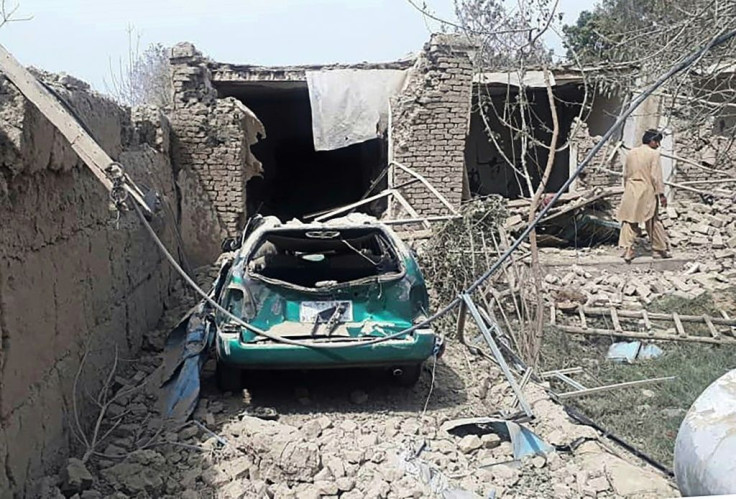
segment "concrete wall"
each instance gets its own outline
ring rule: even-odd
[[[35,478],[57,467],[68,452],[73,441],[71,433],[73,384],[85,347],[90,353],[78,387],[93,392],[111,364],[116,346],[121,358],[136,356],[146,332],[158,322],[174,276],[134,214],[124,214],[116,225],[108,208],[108,194],[77,157],[60,134],[5,80],[0,78],[0,337],[0,497],[34,493],[28,488]],[[166,122],[156,110],[141,110],[134,114],[88,91],[84,83],[65,77],[46,80],[74,108],[111,157],[124,163],[133,179],[160,191],[169,208],[156,218],[155,226],[170,248],[176,248],[173,232],[177,208],[172,172],[168,159]],[[82,394],[80,409],[83,424],[92,416]]]
[[[173,48],[171,61],[174,87],[174,103],[170,116],[173,134],[173,160],[182,201],[180,225],[186,253],[193,266],[205,265],[215,260],[220,253],[220,245],[224,237],[237,235],[242,230],[245,219],[245,184],[252,176],[261,174],[261,165],[250,152],[250,145],[257,141],[259,135],[266,136],[263,126],[256,116],[238,100],[233,98],[218,99],[217,94],[211,84],[211,76],[205,58],[190,44],[180,44]]]
[[[464,154],[466,137],[470,126],[473,65],[470,54],[473,48],[464,38],[435,34],[425,46],[410,74],[407,89],[392,103],[392,137],[393,159],[423,175],[456,207],[462,202],[465,164]],[[422,185],[417,183],[401,189],[402,193],[419,213],[425,215],[446,214],[446,208]],[[397,169],[394,174],[394,186],[403,183],[412,178]]]

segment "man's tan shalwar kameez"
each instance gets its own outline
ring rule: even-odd
[[[658,216],[659,202],[659,196],[664,193],[664,184],[659,152],[648,145],[644,144],[631,150],[626,157],[624,169],[624,191],[618,215],[621,226],[619,246],[628,249],[632,248],[636,237],[641,234],[639,224],[644,223],[654,251],[668,251],[668,244],[666,232]]]

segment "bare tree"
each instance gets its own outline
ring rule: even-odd
[[[535,219],[551,176],[557,152],[567,147],[567,136],[560,130],[557,106],[565,103],[555,93],[549,68],[552,63],[552,52],[543,44],[543,37],[562,31],[555,0],[519,0],[513,4],[499,0],[454,0],[457,19],[447,23],[453,30],[474,40],[478,48],[474,65],[481,84],[475,86],[474,111],[481,117],[488,139],[505,165],[511,170],[518,185],[518,195],[529,199],[528,221]],[[507,302],[512,305],[510,312],[517,319],[513,325],[503,307],[500,295],[494,287],[505,284],[491,281],[481,295],[488,308],[497,308],[510,334],[513,345],[530,366],[536,365],[542,342],[545,308],[536,232],[532,231],[530,241],[531,264],[529,268],[514,264],[504,270]],[[541,94],[528,86],[528,75],[531,70],[541,71],[544,76],[546,93]],[[482,84],[485,73],[507,73],[509,81],[505,88]],[[587,87],[584,83],[583,102],[575,104],[581,116],[586,110]],[[549,106],[548,117],[539,116],[540,106]],[[491,233],[491,243],[498,249],[509,241],[495,241]],[[469,266],[475,270],[476,260]]]
[[[0,0],[0,28],[11,22],[26,21],[31,20],[33,16],[18,17],[17,12],[20,7],[20,3],[15,5],[16,6],[8,7],[6,0]]]
[[[141,52],[140,47],[140,35],[130,26],[128,32],[128,52],[125,59],[120,58],[116,69],[111,64],[109,81],[105,79],[105,85],[108,92],[118,101],[129,106],[150,105],[165,107],[171,103],[172,95],[172,85],[170,73],[169,49],[160,43],[150,44]]]
[[[695,46],[701,46],[718,35],[736,27],[736,1],[694,0],[684,3],[671,2],[666,0],[604,0],[591,11],[583,12],[575,24],[563,28],[566,45],[570,52],[575,52],[587,66],[600,69],[592,74],[597,86],[613,88],[619,93],[634,94],[650,83],[651,75],[661,74],[674,65]],[[736,60],[736,41],[730,41],[705,53],[694,67],[670,80],[657,94],[662,100],[661,108],[667,125],[706,144],[713,133],[731,140],[720,140],[715,166],[728,167],[734,160],[733,133],[736,128],[736,81],[734,67]]]

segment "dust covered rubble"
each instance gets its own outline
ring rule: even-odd
[[[586,306],[615,307],[630,309],[646,308],[652,301],[665,296],[672,296],[690,300],[697,298],[706,293],[713,293],[730,288],[736,280],[736,206],[731,200],[719,199],[711,205],[699,203],[676,203],[667,208],[663,221],[668,231],[679,266],[676,270],[661,270],[635,265],[607,269],[605,265],[572,265],[549,269],[543,284],[549,299],[564,308],[582,304]],[[602,258],[607,254],[605,249],[588,249],[586,253],[594,258],[598,255]],[[566,254],[565,250],[551,250],[557,254]],[[648,250],[640,248],[639,254],[646,255]]]
[[[511,444],[492,434],[463,439],[438,430],[444,422],[461,417],[486,416],[512,406],[515,397],[499,370],[483,356],[473,354],[452,342],[437,365],[434,390],[425,415],[421,416],[432,376],[427,371],[414,390],[396,387],[367,389],[358,405],[347,393],[337,406],[324,411],[318,395],[304,389],[285,390],[279,420],[271,421],[249,416],[250,404],[247,390],[242,394],[222,394],[206,387],[193,417],[201,426],[191,422],[179,427],[165,427],[155,411],[157,401],[145,389],[123,398],[108,414],[102,428],[112,432],[86,464],[70,459],[71,480],[64,473],[47,479],[43,497],[105,498],[112,499],[162,497],[193,499],[202,497],[295,499],[326,498],[401,498],[440,497],[436,482],[430,485],[405,465],[418,448],[422,451],[410,462],[421,462],[444,478],[449,487],[474,493],[465,497],[487,497],[494,491],[497,497],[670,497],[677,494],[667,481],[653,471],[622,459],[606,448],[592,428],[573,424],[561,407],[550,400],[542,386],[529,383],[524,391],[538,418],[526,425],[550,444],[562,446],[583,442],[571,452],[562,451],[514,462]],[[145,384],[160,359],[150,350],[116,378],[114,390]]]
[[[691,202],[676,202],[666,208],[663,223],[668,231],[671,243],[675,249],[694,249],[698,251],[713,252],[713,257],[722,258],[727,254],[733,256],[733,252],[736,248],[736,193],[732,198],[717,198],[710,204]]]

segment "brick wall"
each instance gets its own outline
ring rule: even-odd
[[[618,153],[612,154],[617,141],[611,140],[596,154],[588,165],[583,171],[574,185],[577,190],[582,190],[597,187],[605,187],[621,185],[622,177],[611,172],[622,172],[622,156]],[[591,137],[587,124],[578,120],[574,120],[571,130],[571,150],[574,154],[576,166],[580,164],[600,140],[600,136]]]
[[[405,91],[392,102],[392,127],[393,159],[424,176],[455,206],[459,206],[462,200],[465,171],[464,153],[466,137],[469,131],[472,89],[473,66],[470,53],[474,48],[465,38],[435,34],[425,46],[409,76],[409,81]],[[446,214],[446,209],[427,188],[417,182],[400,190],[418,212],[423,215],[433,215]],[[412,179],[405,173],[395,168],[393,183],[398,185]]]
[[[257,141],[259,135],[265,136],[263,126],[256,116],[239,101],[233,98],[218,99],[216,91],[211,84],[211,77],[205,58],[190,44],[180,44],[172,49],[172,74],[174,90],[173,108],[170,115],[174,139],[173,159],[182,200],[181,230],[187,256],[194,266],[204,265],[214,260],[220,252],[220,243],[224,237],[238,235],[243,226],[245,217],[245,184],[253,176],[261,173],[261,165],[250,152],[250,145]]]

